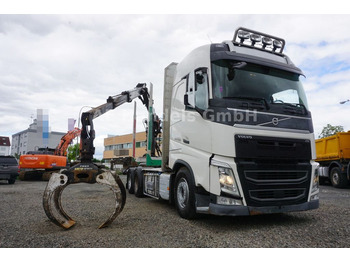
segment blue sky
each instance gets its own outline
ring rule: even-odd
[[[350,99],[350,35],[350,15],[304,15],[272,14],[242,15],[237,14],[155,15],[125,15],[121,14],[109,15],[10,15],[0,15],[0,84],[0,136],[9,136],[27,128],[37,108],[48,109],[51,131],[67,132],[67,118],[77,118],[82,106],[97,106],[104,102],[107,97],[131,89],[139,82],[153,83],[155,91],[155,108],[160,113],[162,101],[163,69],[172,62],[178,62],[193,49],[201,45],[232,39],[235,28],[242,26],[284,38],[286,42],[285,52],[306,75],[304,85],[313,117],[316,138],[326,124],[343,125],[346,131],[350,129],[350,120],[346,117],[350,112],[350,103],[339,105],[340,101]],[[104,138],[109,134],[124,134],[132,131],[132,104],[123,106],[95,120],[97,157],[102,155]],[[148,117],[142,105],[138,102],[138,131],[143,131],[142,119]]]

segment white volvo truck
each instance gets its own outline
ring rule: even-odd
[[[157,158],[151,152],[154,147],[153,106],[151,96],[149,108],[150,118],[148,129],[148,151],[146,164],[128,169],[127,189],[138,197],[147,196],[167,200],[175,204],[180,216],[189,219],[193,218],[199,213],[236,216],[309,210],[319,208],[318,176],[315,149],[314,133],[311,115],[300,78],[303,74],[283,52],[285,41],[280,38],[244,28],[237,28],[232,41],[202,46],[194,50],[180,63],[172,63],[165,69],[164,92],[162,156]]]

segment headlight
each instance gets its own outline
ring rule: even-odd
[[[231,195],[240,196],[236,183],[234,178],[232,169],[230,168],[222,167],[218,167],[219,176],[219,180],[222,193],[223,192]]]

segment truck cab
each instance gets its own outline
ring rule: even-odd
[[[202,46],[194,50],[180,63],[172,66],[174,70],[171,100],[167,105],[171,110],[164,111],[165,118],[169,118],[169,151],[163,161],[174,176],[171,183],[175,202],[180,215],[185,218],[192,218],[198,213],[206,213],[220,215],[247,215],[307,210],[318,208],[318,181],[313,124],[302,83],[303,73],[283,52],[285,41],[280,38],[244,28],[238,28],[232,41]]]

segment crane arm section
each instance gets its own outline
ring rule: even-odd
[[[83,113],[81,119],[82,126],[81,133],[80,156],[82,162],[90,162],[92,161],[95,150],[93,143],[95,136],[95,131],[93,125],[93,120],[109,111],[114,109],[127,102],[131,102],[133,100],[138,97],[146,107],[148,110],[149,100],[149,94],[145,83],[139,83],[133,90],[125,91],[120,94],[113,96],[108,97],[107,102],[86,112]]]

